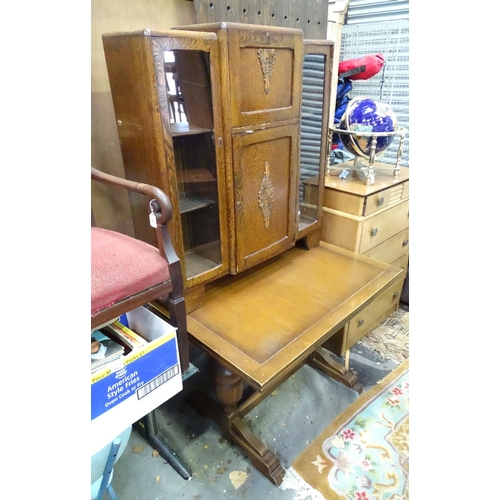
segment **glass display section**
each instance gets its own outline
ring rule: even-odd
[[[318,188],[318,183],[323,183],[327,159],[325,153],[328,149],[328,132],[329,94],[331,82],[331,77],[333,46],[329,41],[312,41],[304,40],[301,119],[299,172],[298,211],[298,239],[318,227],[322,211],[323,197],[324,190]]]
[[[179,209],[181,216],[181,226],[186,276],[189,279],[204,273],[222,264],[219,212],[219,198],[217,178],[216,142],[214,128],[210,66],[210,54],[202,51],[170,50],[164,52],[165,64],[166,86],[171,134],[173,142]]]
[[[229,267],[225,162],[219,69],[219,54],[216,34],[187,31],[156,31],[144,30],[103,34],[102,38],[125,173],[127,179],[158,187],[167,194],[172,205],[173,215],[169,227],[173,245],[181,264],[187,311],[199,306],[205,284],[227,274]],[[130,198],[135,238],[151,243],[156,241],[155,230],[144,222],[144,211],[150,212],[142,197]]]
[[[322,139],[324,80],[325,68],[325,56],[321,54],[305,54],[304,59],[302,97],[300,166],[299,201],[299,228],[301,229],[317,221],[319,189],[305,189],[309,182],[318,177],[322,160]]]

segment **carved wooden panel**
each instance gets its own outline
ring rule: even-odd
[[[297,91],[300,87],[302,75],[302,62],[303,52],[302,35],[299,30],[268,30],[257,27],[247,28],[242,25],[233,25],[227,24],[229,61],[230,68],[229,79],[230,104],[232,112],[232,128],[300,118],[300,95]]]
[[[234,159],[234,180],[236,231],[238,236],[237,247],[237,268],[239,272],[280,252],[293,245],[296,214],[296,172],[298,125],[291,125],[235,135],[233,139]]]

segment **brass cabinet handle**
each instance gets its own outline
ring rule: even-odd
[[[377,202],[377,206],[381,206],[383,205],[385,200],[382,196],[378,198]]]
[[[403,241],[402,246],[405,247],[409,244],[409,240],[408,238]]]
[[[395,299],[399,296],[399,292],[395,292],[393,295],[393,299]]]
[[[372,237],[376,236],[378,232],[378,229],[377,228],[373,228],[371,231],[371,233],[370,233]]]
[[[361,327],[364,323],[364,319],[362,319],[358,321],[358,327]]]

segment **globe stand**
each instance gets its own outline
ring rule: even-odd
[[[368,156],[363,153],[355,155],[355,158],[351,166],[347,166],[352,162],[347,162],[342,165],[344,170],[355,170],[361,173],[365,176],[365,185],[373,185],[375,181],[375,169],[380,170],[393,170],[393,176],[398,177],[400,170],[400,165],[403,148],[403,144],[408,130],[403,127],[397,127],[393,132],[370,132],[369,135],[360,133],[359,131],[350,131],[333,127],[335,128],[330,129],[332,133],[339,133],[342,140],[342,135],[354,136],[358,141],[362,139],[370,140],[370,148]],[[394,166],[387,163],[376,162],[376,156],[377,139],[380,137],[387,137],[390,136],[395,136],[399,137],[399,144],[396,157],[396,161]],[[326,174],[331,175],[330,168]],[[381,156],[385,151],[378,155]],[[365,164],[368,159],[368,165]],[[340,167],[337,164],[336,168]]]

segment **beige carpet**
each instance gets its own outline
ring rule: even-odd
[[[362,339],[359,343],[370,349],[375,351],[385,358],[395,361],[399,364],[409,357],[409,312],[399,308],[380,325]]]

